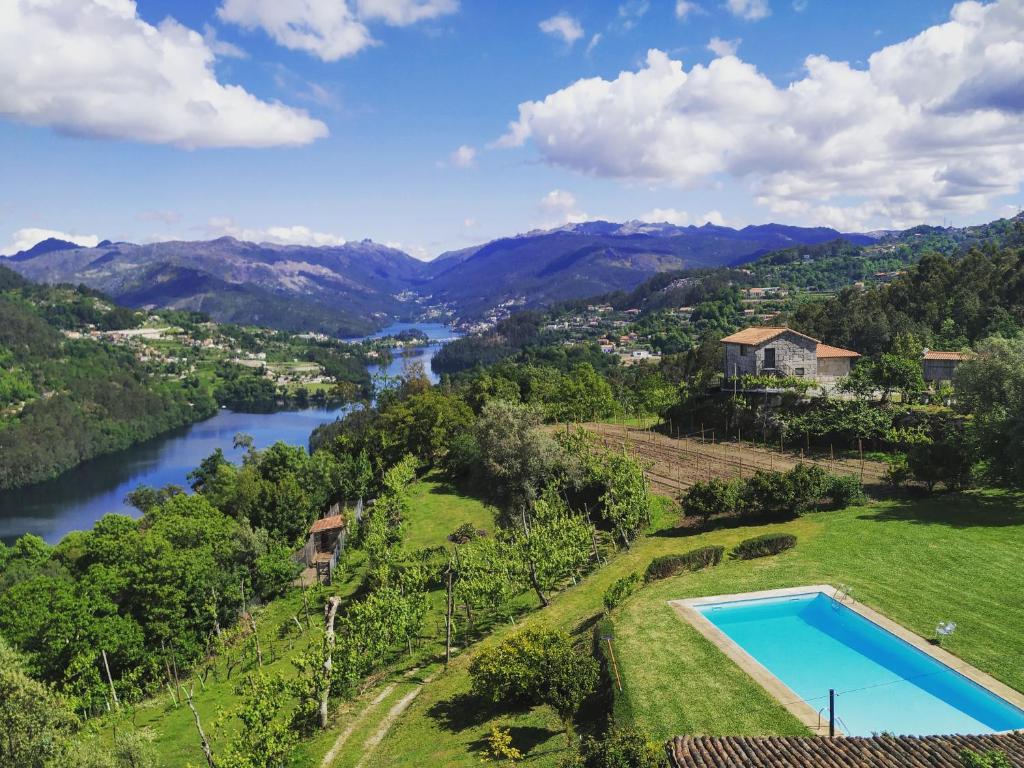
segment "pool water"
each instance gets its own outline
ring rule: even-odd
[[[867,736],[884,731],[898,735],[981,734],[1024,728],[1024,712],[864,617],[819,592],[804,595],[734,601],[697,606],[700,613],[815,710],[823,710],[822,718],[827,721],[829,688],[836,689],[837,726],[849,736]]]

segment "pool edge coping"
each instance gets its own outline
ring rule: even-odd
[[[813,708],[738,644],[708,620],[697,608],[706,604],[787,597],[820,593],[832,598],[839,592],[833,585],[821,584],[673,600],[667,601],[675,612],[736,664],[816,736],[828,731],[828,717],[821,717]],[[841,604],[935,660],[1024,712],[1024,694],[1014,689],[942,648],[933,644],[877,611],[858,601],[844,592]],[[843,735],[837,727],[836,734]]]

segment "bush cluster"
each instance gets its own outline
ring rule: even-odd
[[[618,579],[610,585],[603,595],[603,601],[606,611],[610,611],[621,603],[634,592],[641,582],[641,576],[638,572],[634,572]]]
[[[734,513],[753,518],[786,519],[826,505],[837,510],[863,501],[865,496],[858,480],[852,476],[835,476],[817,466],[800,463],[787,472],[758,470],[751,478],[744,480],[727,480],[715,479],[695,483],[679,500],[685,516],[701,518],[706,523],[712,516]]]
[[[708,567],[716,565],[721,562],[724,550],[722,546],[706,546],[684,554],[660,556],[651,561],[646,571],[645,580],[649,582],[670,577],[686,571],[696,571]]]
[[[755,537],[742,541],[731,551],[730,556],[735,559],[748,560],[778,554],[795,546],[796,542],[796,536],[784,533],[773,533]]]

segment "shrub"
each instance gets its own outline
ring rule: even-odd
[[[683,513],[686,517],[696,517],[701,519],[706,523],[712,516],[734,512],[738,507],[742,498],[741,489],[743,484],[739,481],[728,481],[715,478],[705,482],[700,480],[687,490],[680,500]]]
[[[470,667],[472,693],[494,703],[529,705],[547,704],[555,710],[569,734],[572,729],[572,718],[582,702],[596,687],[599,674],[599,665],[594,658],[575,649],[569,636],[565,632],[546,630],[526,630],[513,635],[497,646],[484,650],[475,658]]]
[[[464,544],[475,539],[486,535],[486,531],[475,527],[475,526],[468,522],[461,525],[452,532],[447,538],[453,543],[460,544]]]
[[[617,580],[606,590],[603,596],[603,601],[606,611],[610,611],[621,603],[634,592],[641,581],[641,576],[638,572],[634,572]]]
[[[961,750],[960,757],[965,768],[1012,768],[1012,764],[1005,752],[998,750],[992,750],[984,752],[979,752],[969,749]]]
[[[625,725],[612,727],[601,740],[589,738],[583,741],[582,750],[583,764],[588,768],[661,768],[668,763],[662,746],[649,740],[645,734],[634,726]]]
[[[720,563],[725,549],[720,546],[709,546],[694,550],[684,554],[660,556],[651,561],[645,573],[645,580],[649,582],[670,577],[686,571],[696,571]]]
[[[833,508],[840,509],[857,504],[863,503],[866,499],[861,483],[857,477],[849,475],[833,476],[830,480],[828,494],[831,500]]]
[[[774,555],[793,547],[796,543],[796,538],[793,534],[775,533],[751,538],[740,542],[732,551],[730,556],[735,559],[745,560]]]
[[[886,461],[888,466],[885,472],[885,480],[895,488],[899,488],[908,482],[911,476],[908,460],[905,454],[900,453],[889,457]]]

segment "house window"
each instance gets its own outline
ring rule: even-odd
[[[803,367],[799,367],[795,369],[795,375],[799,377],[803,377],[805,374],[805,370]]]
[[[739,352],[740,356],[746,356],[748,351],[748,345],[742,344],[739,347]]]
[[[776,352],[775,348],[766,348],[764,351],[764,368],[773,369],[776,367]]]

